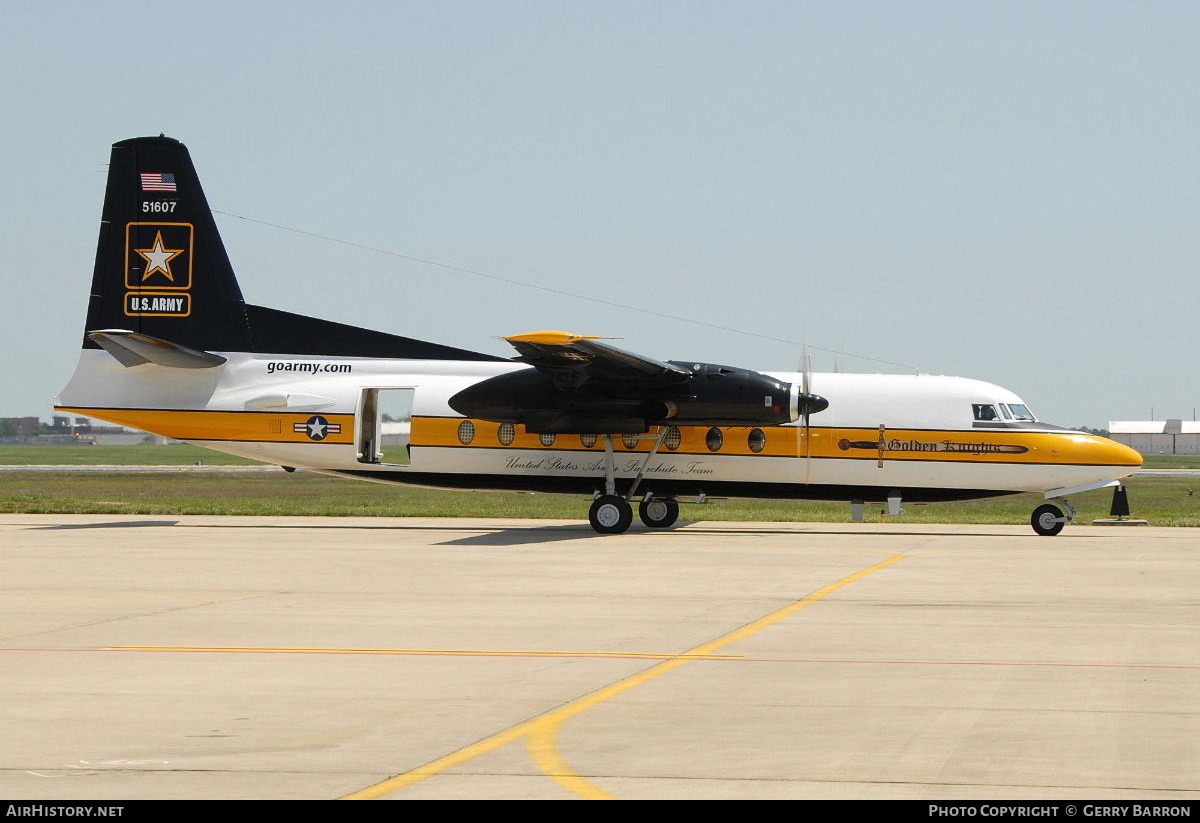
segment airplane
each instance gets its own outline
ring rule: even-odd
[[[505,489],[590,494],[589,522],[598,534],[618,534],[632,526],[634,506],[645,527],[663,529],[677,525],[680,498],[757,497],[848,501],[857,521],[866,501],[886,502],[894,515],[904,502],[952,501],[1038,491],[1047,501],[1032,512],[1031,525],[1038,535],[1057,535],[1076,515],[1068,495],[1117,484],[1143,464],[1139,453],[1109,439],[1040,422],[1017,394],[984,381],[948,376],[758,371],[686,359],[665,361],[621,349],[599,337],[547,330],[505,337],[517,356],[490,355],[258,306],[244,300],[188,151],[182,142],[160,135],[113,144],[82,349],[75,372],[54,407],[268,463],[358,479],[461,489]]]

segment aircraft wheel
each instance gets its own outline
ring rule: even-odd
[[[1055,505],[1045,504],[1035,509],[1031,518],[1031,526],[1037,534],[1044,536],[1051,536],[1056,535],[1062,531],[1065,525],[1065,520],[1063,511]]]
[[[642,501],[639,507],[639,517],[646,526],[653,528],[667,528],[675,524],[678,518],[680,509],[677,501],[669,498],[653,498]]]
[[[589,513],[589,520],[593,529],[600,534],[617,534],[622,533],[628,529],[632,522],[633,516],[632,506],[622,497],[615,495],[602,495],[592,503]]]

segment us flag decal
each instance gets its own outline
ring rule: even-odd
[[[177,192],[175,175],[172,173],[163,173],[140,173],[142,191],[150,192]]]

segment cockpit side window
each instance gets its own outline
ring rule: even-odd
[[[991,404],[973,404],[973,410],[974,420],[979,421],[994,421],[1000,419],[995,407]]]
[[[1016,420],[1023,421],[1036,421],[1036,418],[1026,405],[1022,404],[1007,404],[1007,408],[1011,411],[1012,415]]]
[[[997,404],[1002,416],[1006,420],[1012,420],[1013,416],[1008,405],[1001,403]]]

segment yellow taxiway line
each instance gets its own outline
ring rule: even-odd
[[[584,658],[627,658],[661,660],[673,660],[679,658],[715,660],[739,660],[744,658],[739,655],[711,655],[623,652],[547,651],[523,650],[403,649],[361,649],[293,647],[216,647],[188,646],[110,646],[102,649],[106,651],[218,653],[275,654],[329,654],[370,655],[446,656]]]
[[[584,711],[676,669],[693,660],[711,659],[714,652],[769,627],[818,602],[831,594],[903,559],[907,555],[894,555],[885,560],[828,585],[805,597],[723,636],[668,659],[640,673],[593,692],[541,716],[517,725],[415,769],[347,795],[343,799],[377,799],[436,775],[523,738],[532,758],[542,772],[569,791],[583,799],[617,799],[577,773],[562,756],[557,747],[558,733],[567,721]]]

